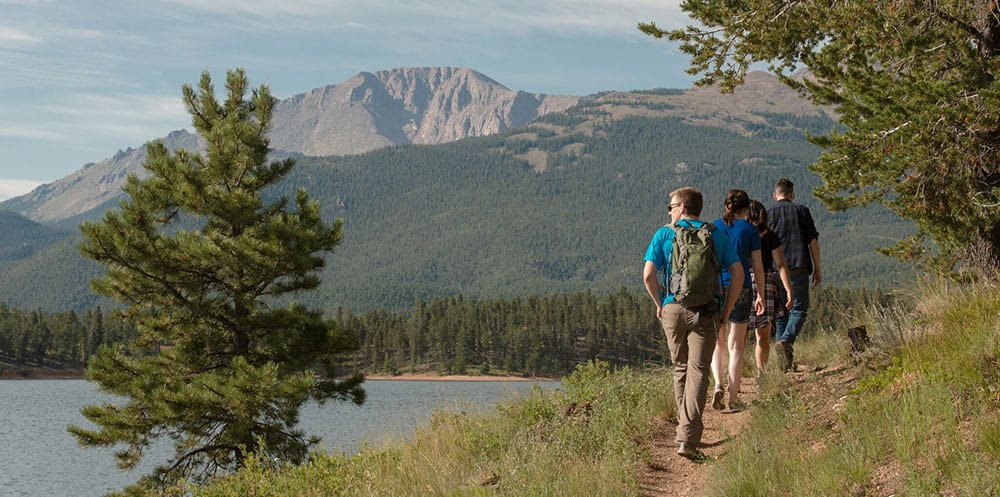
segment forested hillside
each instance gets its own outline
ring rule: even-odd
[[[856,210],[845,213],[829,213],[808,194],[819,179],[805,169],[817,152],[797,133],[768,127],[761,134],[744,135],[717,128],[689,126],[679,120],[633,117],[596,128],[593,135],[563,135],[536,128],[535,136],[525,138],[526,133],[464,141],[444,147],[386,149],[358,157],[302,160],[293,183],[309,186],[332,216],[345,218],[345,241],[330,261],[321,295],[332,303],[358,308],[409,306],[416,299],[460,294],[485,297],[564,293],[588,289],[601,293],[639,286],[641,257],[654,230],[667,221],[666,202],[670,190],[692,184],[706,192],[706,219],[720,216],[722,196],[729,188],[740,187],[768,203],[774,180],[785,175],[797,181],[800,199],[812,208],[820,230],[828,284],[850,286],[894,282],[902,267],[872,250],[910,232],[910,226],[883,209]],[[544,173],[519,157],[532,154],[548,154]]]
[[[0,211],[0,267],[12,262],[29,258],[37,252],[62,239],[67,237],[71,232],[41,225],[27,218],[13,212],[5,211]]]
[[[738,186],[768,204],[775,179],[787,176],[797,183],[798,200],[811,207],[820,231],[826,284],[840,286],[893,285],[905,268],[873,250],[912,233],[912,226],[883,208],[854,209],[843,213],[830,213],[809,194],[821,180],[806,169],[819,152],[805,140],[805,132],[824,133],[836,125],[822,113],[806,114],[776,103],[773,112],[749,111],[739,105],[688,107],[680,114],[676,98],[690,98],[690,92],[667,90],[598,95],[565,112],[550,114],[525,127],[497,135],[432,146],[412,145],[380,149],[363,155],[299,159],[291,176],[272,194],[291,195],[296,188],[305,188],[321,202],[326,216],[344,218],[345,240],[329,259],[321,289],[300,298],[327,308],[409,310],[417,300],[462,295],[468,298],[510,298],[518,296],[564,294],[588,290],[600,295],[640,287],[641,257],[654,230],[667,221],[666,202],[670,190],[689,184],[706,193],[706,219],[719,217],[724,192]],[[67,242],[12,266],[3,275],[0,300],[18,308],[84,309],[97,304],[85,283],[98,267],[76,255],[75,243]],[[704,114],[692,113],[691,108],[704,108]]]

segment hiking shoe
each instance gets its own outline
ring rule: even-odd
[[[722,389],[719,389],[714,391],[713,397],[713,401],[712,405],[714,409],[722,411],[721,410],[725,409],[724,400],[724,393]]]
[[[729,412],[734,413],[739,412],[745,410],[748,406],[746,403],[737,399],[730,402],[729,405]]]
[[[677,453],[681,456],[696,462],[699,462],[705,460],[706,456],[692,444],[685,442],[681,442],[678,449]]]
[[[790,357],[790,350],[787,344],[781,341],[777,341],[774,346],[778,365],[783,372],[788,372],[791,364]]]

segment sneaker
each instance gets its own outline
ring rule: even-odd
[[[730,401],[729,406],[729,412],[734,413],[739,412],[744,410],[748,407],[746,403],[741,401],[737,399],[737,400]]]
[[[781,341],[777,341],[774,346],[776,355],[776,361],[783,372],[788,372],[791,364],[790,357],[790,350],[786,343]]]
[[[714,391],[713,397],[713,401],[712,405],[714,409],[719,410],[723,410],[725,407],[723,400],[724,400],[724,393],[722,389],[719,389]]]
[[[699,450],[692,445],[686,442],[681,442],[678,449],[677,453],[681,456],[696,462],[704,461],[707,457]]]

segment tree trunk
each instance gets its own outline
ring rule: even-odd
[[[995,57],[1000,51],[1000,2],[997,0],[988,0],[980,6],[980,10],[976,16],[976,30],[980,33],[981,43],[980,51],[985,57],[990,58]]]
[[[1000,224],[986,230],[977,230],[966,251],[964,265],[964,269],[973,271],[983,277],[994,278],[1000,275]]]

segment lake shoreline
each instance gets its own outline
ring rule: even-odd
[[[511,382],[537,382],[560,381],[562,377],[556,376],[521,376],[511,375],[501,376],[479,375],[440,375],[433,373],[407,373],[396,375],[381,373],[365,376],[366,381],[429,381],[450,382],[465,381],[469,382],[484,381]],[[77,380],[84,379],[84,368],[19,368],[7,366],[0,373],[0,380]],[[23,372],[30,372],[26,376]]]
[[[511,382],[531,382],[554,381],[561,381],[561,377],[555,376],[550,377],[540,376],[517,376],[513,375],[505,376],[475,375],[439,375],[432,373],[406,373],[398,375],[380,374],[367,375],[364,379],[372,381],[488,381]]]
[[[55,368],[19,367],[4,365],[5,366],[0,373],[0,380],[43,380],[47,379],[68,380],[84,379],[84,368]]]

